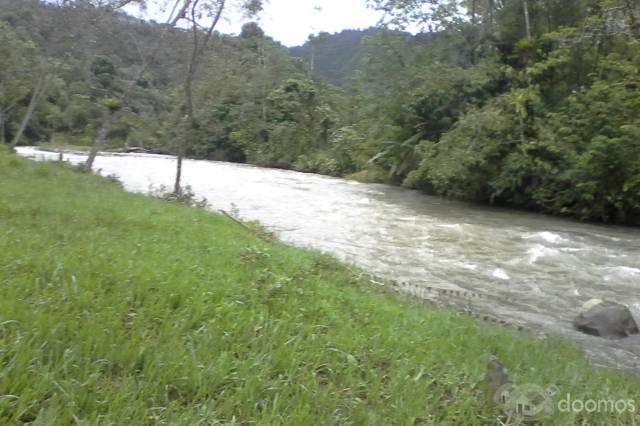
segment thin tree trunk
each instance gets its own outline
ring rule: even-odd
[[[525,23],[526,38],[530,40],[532,37],[531,24],[530,17],[529,0],[523,0],[523,8]]]
[[[185,149],[184,145],[190,140],[193,133],[192,130],[196,127],[193,111],[193,81],[195,73],[195,62],[197,58],[198,45],[197,40],[197,35],[194,33],[194,46],[184,85],[184,89],[186,113],[186,122],[184,127],[184,131],[180,136],[185,139],[180,143],[179,141],[176,169],[173,194],[179,195],[182,191],[181,182],[182,174],[183,160]]]
[[[185,12],[188,5],[191,7],[191,13],[190,20],[193,37],[193,45],[190,59],[184,84],[185,105],[187,118],[187,129],[184,135],[186,139],[190,139],[196,126],[193,108],[193,83],[201,57],[211,39],[213,32],[219,21],[225,8],[226,0],[221,0],[212,22],[204,35],[204,39],[200,40],[197,22],[196,10],[199,0],[195,0],[192,2],[185,2]],[[188,141],[184,140],[178,150],[178,154],[176,168],[176,174],[174,184],[174,194],[180,194],[182,189],[181,184],[183,160],[186,151],[185,144]]]
[[[5,121],[5,113],[4,111],[0,111],[0,145],[4,146],[6,142]]]
[[[631,34],[633,38],[640,40],[640,24],[635,14],[634,5],[632,0],[625,0],[625,4],[627,11],[627,16]]]
[[[84,168],[87,172],[91,170],[97,154],[102,147],[108,135],[115,120],[116,112],[111,110],[107,110],[106,115],[100,130],[94,142],[86,162],[85,163]]]
[[[525,130],[525,125],[524,120],[522,116],[519,116],[518,119],[519,119],[520,135],[521,142],[524,146],[525,141],[526,143]]]
[[[471,7],[471,24],[475,26],[477,22],[477,0],[472,0]]]
[[[313,74],[315,69],[315,52],[316,54],[315,44],[313,41],[311,44],[311,54],[309,68],[309,73],[310,77],[314,75]]]
[[[198,35],[194,17],[192,22],[193,28],[193,47],[190,61],[188,67],[186,76],[183,87],[185,99],[186,117],[186,122],[184,128],[184,132],[179,136],[185,139],[179,144],[177,151],[176,173],[175,177],[173,194],[178,195],[182,192],[181,182],[182,178],[183,159],[185,150],[184,146],[191,137],[192,133],[191,131],[195,126],[195,119],[193,113],[193,80],[195,75],[198,56],[199,46]]]
[[[264,41],[260,39],[260,64],[262,68],[262,74],[261,78],[262,80],[261,84],[262,88],[262,119],[265,124],[267,120],[267,83],[266,72],[267,74],[266,58],[264,46]]]
[[[16,99],[10,104],[6,107],[0,111],[0,145],[3,146],[7,143],[7,133],[6,129],[7,121],[8,114],[17,106],[21,99]]]
[[[489,18],[489,27],[491,35],[493,35],[494,22],[494,18],[495,4],[494,0],[489,0],[488,10]]]
[[[48,80],[45,76],[39,77],[39,80],[35,87],[26,112],[20,125],[18,130],[9,146],[9,152],[15,152],[15,148],[19,143],[37,106],[39,104],[47,89],[48,84]]]
[[[547,22],[547,32],[552,32],[554,29],[553,23],[552,8],[552,4],[550,0],[546,0],[545,3],[546,14]]]
[[[602,78],[602,74],[604,70],[599,66],[600,64],[601,58],[605,50],[605,46],[604,45],[606,38],[601,35],[595,38],[596,55],[594,61],[594,67],[597,71],[597,78],[600,79]],[[592,10],[595,12],[593,16],[597,16],[600,23],[600,34],[606,34],[606,25],[603,14],[603,10],[599,7],[596,7]],[[577,67],[578,73],[580,73],[582,67]],[[582,81],[581,75],[578,81]]]
[[[176,174],[173,193],[177,195],[181,194],[182,190],[181,183],[182,172],[183,160],[183,156],[182,151],[180,148],[179,153],[177,159]]]

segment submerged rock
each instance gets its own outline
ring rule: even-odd
[[[639,332],[638,327],[630,311],[626,306],[612,302],[605,302],[596,300],[585,303],[583,312],[576,317],[573,322],[574,327],[580,331],[587,334],[608,338],[623,338]]]

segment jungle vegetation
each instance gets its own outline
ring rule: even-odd
[[[185,59],[190,53],[191,33],[179,27],[136,19],[115,8],[83,1],[0,0],[0,139],[8,145],[23,144],[90,146],[103,134],[105,148],[142,147],[156,152],[181,153],[190,157],[239,162],[392,183],[440,195],[598,221],[640,225],[640,6],[633,0],[369,0],[370,6],[387,11],[387,21],[375,30],[311,37],[306,47],[291,51],[269,37],[255,22],[244,25],[236,37],[214,32],[193,77],[193,98],[189,109],[183,93]],[[424,31],[414,36],[403,29],[418,26]]]

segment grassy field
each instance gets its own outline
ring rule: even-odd
[[[223,216],[122,191],[117,184],[55,164],[40,164],[0,154],[0,425],[31,423],[38,425],[157,425],[271,424],[442,425],[496,424],[501,413],[480,391],[489,356],[496,355],[508,368],[515,383],[556,384],[562,396],[570,392],[572,399],[633,399],[640,394],[640,378],[591,367],[574,345],[554,339],[536,340],[509,330],[476,323],[473,319],[400,299],[363,282],[348,269],[325,255],[264,240]],[[545,424],[637,424],[636,413],[556,413]]]

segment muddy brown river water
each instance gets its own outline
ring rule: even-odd
[[[213,209],[236,210],[241,218],[260,221],[284,241],[325,251],[379,276],[406,283],[409,291],[437,299],[437,292],[420,291],[424,287],[472,292],[483,296],[449,301],[460,306],[523,326],[535,333],[559,335],[575,340],[583,346],[594,363],[640,372],[640,336],[614,341],[584,335],[573,330],[571,322],[583,303],[593,298],[615,301],[629,306],[640,325],[640,229],[580,223],[541,215],[461,203],[385,185],[360,183],[317,175],[220,162],[187,160],[184,166],[184,183],[191,186],[196,194],[207,198]],[[150,187],[171,186],[175,171],[175,159],[168,156],[137,154],[104,154],[97,158],[95,166],[103,174],[116,174],[129,191],[148,192]],[[57,159],[58,154],[21,146],[18,154],[38,160]],[[86,158],[81,153],[66,153],[65,159],[77,164]],[[456,292],[447,299],[456,299]]]

